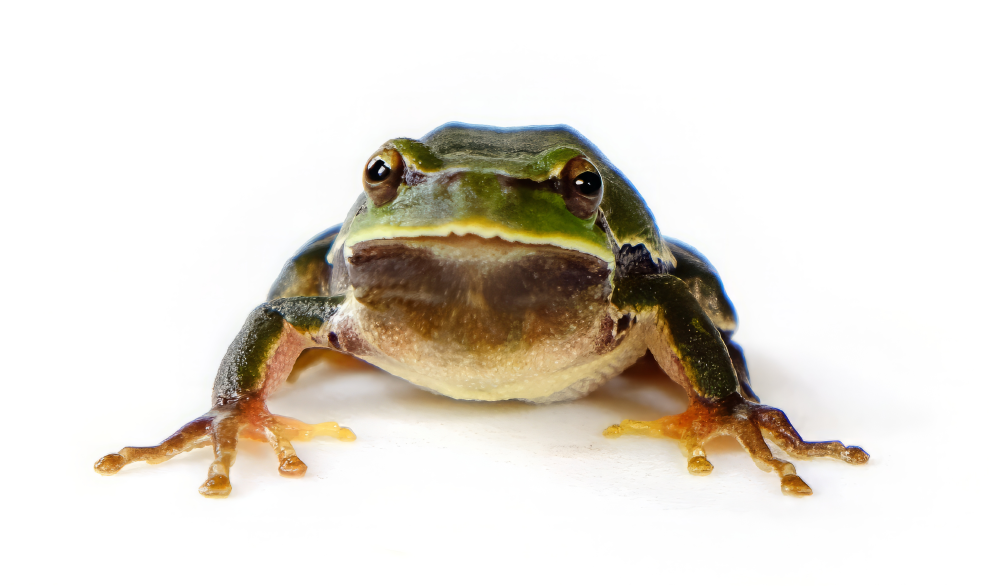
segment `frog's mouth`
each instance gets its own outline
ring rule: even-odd
[[[469,221],[454,222],[433,226],[418,226],[378,225],[352,230],[343,244],[348,254],[360,244],[378,240],[400,240],[433,237],[476,237],[489,241],[500,240],[515,244],[532,245],[544,245],[583,253],[600,259],[610,265],[616,261],[611,248],[598,243],[599,238],[588,239],[565,234],[538,232],[527,230],[519,230],[477,219]]]
[[[475,311],[482,310],[507,314],[528,311],[537,311],[605,299],[610,293],[611,264],[601,257],[549,243],[512,242],[498,236],[486,237],[471,234],[457,235],[453,233],[441,236],[429,235],[375,239],[356,242],[347,251],[347,267],[355,298],[369,306],[390,307],[396,305],[465,306]]]

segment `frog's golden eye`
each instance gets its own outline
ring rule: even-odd
[[[404,175],[405,165],[399,152],[391,148],[384,148],[371,157],[367,164],[363,174],[363,182],[364,190],[376,206],[381,206],[387,204],[395,198]]]
[[[597,211],[602,200],[604,188],[602,179],[598,170],[591,162],[582,156],[569,160],[564,167],[559,180],[560,188],[568,210],[576,216],[584,219],[592,217]]]

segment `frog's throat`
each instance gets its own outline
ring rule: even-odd
[[[461,236],[472,235],[486,239],[497,238],[510,242],[537,245],[549,245],[590,255],[600,259],[613,266],[615,261],[614,252],[609,248],[602,247],[595,242],[584,240],[561,234],[532,233],[484,223],[450,223],[436,226],[375,226],[348,234],[344,242],[347,256],[351,256],[351,248],[358,243],[366,241],[400,238]]]

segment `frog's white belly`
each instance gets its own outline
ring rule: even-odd
[[[586,395],[611,378],[619,374],[643,355],[646,349],[640,335],[632,335],[614,350],[602,355],[593,356],[589,362],[578,363],[555,370],[547,368],[532,372],[527,369],[508,369],[498,378],[499,372],[471,372],[464,369],[456,369],[450,372],[428,373],[425,369],[412,366],[384,356],[365,358],[369,362],[426,390],[453,398],[467,400],[494,401],[516,399],[534,403],[546,403],[575,399]]]
[[[353,340],[353,347],[344,349],[388,372],[427,390],[457,399],[492,401],[515,399],[538,403],[575,399],[588,393],[632,364],[646,352],[645,323],[634,323],[624,332],[614,332],[608,344],[607,323],[601,324],[608,307],[595,307],[592,312],[584,312],[584,318],[558,335],[537,337],[530,343],[504,345],[493,351],[469,352],[453,343],[450,337],[437,341],[425,332],[422,336],[412,330],[405,321],[374,312],[352,299],[345,304],[347,309],[333,325],[341,340]]]

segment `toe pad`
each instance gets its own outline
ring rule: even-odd
[[[781,477],[781,487],[783,494],[793,496],[807,496],[812,494],[812,490],[801,478],[793,474]]]
[[[232,487],[228,477],[221,475],[216,475],[211,477],[199,488],[199,492],[204,496],[210,498],[225,498],[231,493]]]
[[[302,460],[296,456],[290,456],[281,461],[279,468],[279,473],[285,477],[301,477],[305,475],[307,469],[307,465]]]
[[[693,475],[704,476],[708,475],[713,471],[714,467],[704,456],[697,456],[690,459],[688,463],[688,471]]]
[[[94,468],[96,472],[102,475],[112,475],[118,472],[126,463],[126,461],[124,457],[117,453],[112,453],[103,457],[95,463]]]

